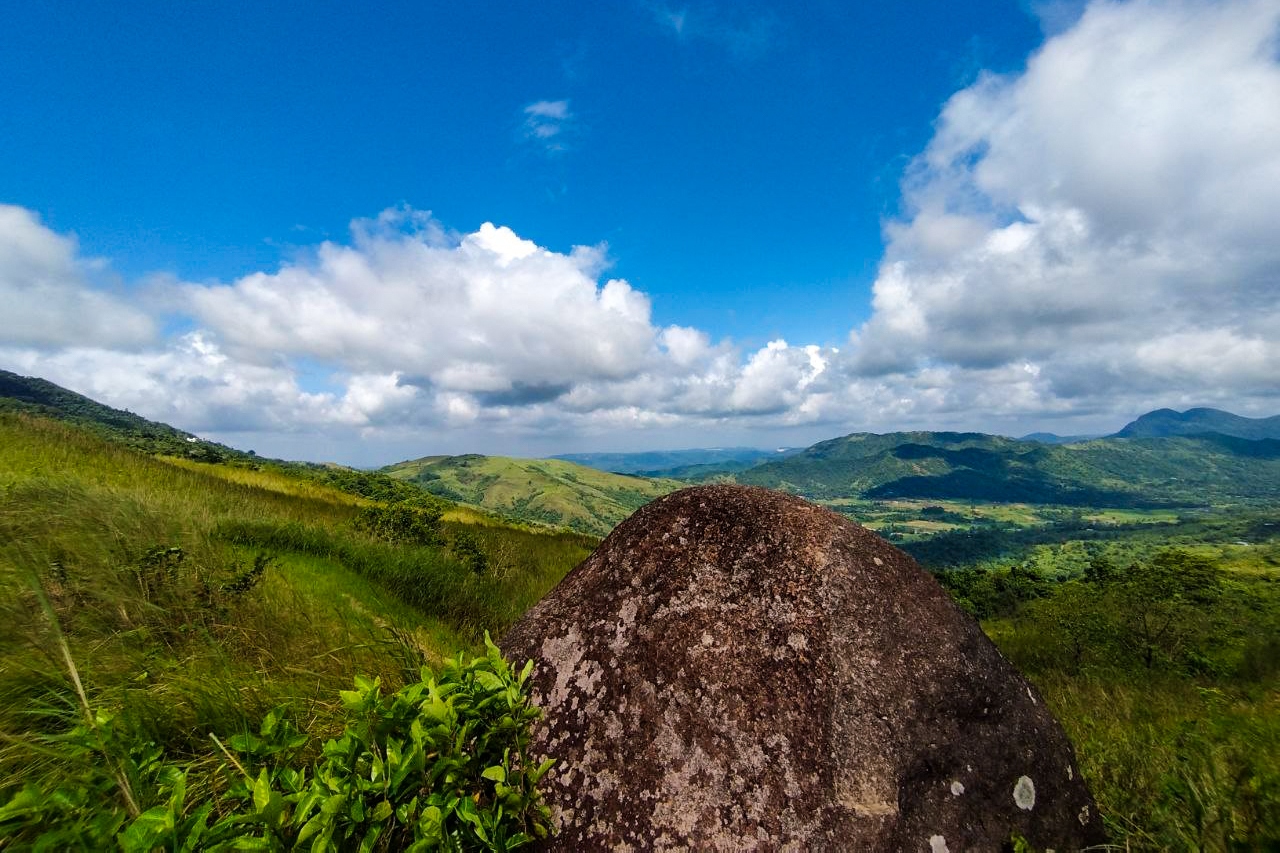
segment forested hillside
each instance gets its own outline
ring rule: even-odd
[[[217,849],[217,839],[297,839],[319,832],[404,833],[397,811],[324,812],[313,780],[364,778],[322,747],[335,734],[365,762],[388,744],[364,740],[375,717],[411,727],[402,699],[430,689],[418,667],[428,663],[449,688],[519,698],[519,679],[497,658],[450,664],[451,655],[479,653],[485,629],[499,634],[598,544],[595,537],[507,522],[486,509],[602,533],[636,507],[679,484],[608,474],[561,461],[435,456],[376,472],[258,458],[226,448],[204,459],[172,452],[193,444],[183,432],[105,407],[52,385],[21,380],[0,419],[0,616],[0,846],[18,850],[42,837],[51,848],[97,849],[117,843],[139,851],[185,838],[196,849]],[[836,438],[736,476],[803,493],[888,537],[922,562],[1037,686],[1070,735],[1113,840],[1129,849],[1264,849],[1280,840],[1280,517],[1276,501],[1278,442],[1221,435],[1105,439],[1055,446],[975,434],[921,432]],[[466,797],[434,801],[444,825],[475,827],[462,802],[474,803],[480,826],[498,826],[492,791],[498,762],[506,779],[532,785],[500,751],[478,764],[474,753],[437,758],[465,765]],[[521,794],[517,834],[541,826],[531,787]],[[501,726],[530,711],[515,703]],[[411,816],[408,791],[396,802]]]
[[[1182,412],[1166,409],[1155,410],[1139,417],[1115,433],[1114,437],[1128,438],[1145,437],[1161,437],[1213,433],[1250,440],[1280,439],[1280,416],[1265,418],[1248,418],[1212,408],[1195,408]]]
[[[974,433],[913,432],[882,435],[856,434],[821,442],[792,457],[759,465],[733,476],[738,482],[779,488],[820,499],[859,498],[876,499],[913,498],[1118,507],[1196,506],[1229,500],[1273,500],[1280,496],[1280,440],[1251,441],[1215,434],[1179,437],[1127,439],[1109,438],[1063,445],[1050,445]]]

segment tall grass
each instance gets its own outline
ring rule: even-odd
[[[1093,792],[1113,840],[1127,850],[1186,850],[1209,851],[1280,850],[1280,660],[1276,656],[1276,627],[1280,612],[1280,591],[1267,576],[1228,575],[1221,594],[1178,616],[1188,634],[1178,653],[1161,656],[1149,667],[1130,636],[1120,630],[1123,613],[1085,609],[1076,601],[1087,587],[1063,583],[1051,598],[1031,603],[1012,619],[989,620],[983,626],[1010,659],[1036,683],[1076,747],[1081,769]]]
[[[83,776],[95,753],[72,736],[84,722],[86,705],[103,716],[104,735],[185,763],[192,803],[227,781],[226,756],[209,737],[254,731],[270,709],[284,706],[286,715],[320,740],[342,729],[338,694],[357,672],[397,685],[417,677],[416,666],[478,649],[483,629],[501,630],[590,551],[594,539],[466,525],[487,552],[489,568],[479,576],[442,547],[391,546],[358,531],[353,523],[363,501],[311,481],[292,483],[280,472],[237,471],[148,457],[64,424],[0,413],[0,671],[0,804],[29,782],[44,791]],[[109,789],[87,788],[89,798],[118,796]]]
[[[1181,679],[1153,679],[1140,684],[1112,678],[1069,677],[1057,673],[1039,675],[1035,680],[1075,744],[1082,770],[1093,791],[1112,837],[1130,850],[1187,850],[1218,851],[1280,849],[1280,704],[1274,691],[1242,691],[1200,685]]]

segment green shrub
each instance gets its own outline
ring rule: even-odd
[[[200,803],[187,803],[187,792],[206,765],[169,763],[155,745],[134,737],[111,716],[90,711],[86,700],[83,721],[66,734],[49,737],[49,748],[61,752],[69,768],[52,790],[28,782],[0,807],[0,848],[156,850],[192,851],[242,849],[507,851],[517,849],[547,834],[549,814],[536,787],[553,762],[534,765],[529,754],[530,725],[541,713],[529,702],[528,679],[532,662],[515,674],[486,635],[487,654],[464,664],[461,655],[436,674],[423,667],[420,680],[384,696],[380,680],[356,676],[354,689],[340,694],[347,720],[341,735],[325,742],[317,759],[303,760],[313,749],[310,737],[293,726],[278,709],[266,715],[257,734],[243,732],[217,744],[228,761],[212,773],[234,773],[231,784],[203,786],[216,793]]]
[[[389,542],[429,546],[442,544],[439,524],[442,514],[440,507],[416,508],[402,504],[366,506],[362,509],[355,522],[356,528],[376,538]]]

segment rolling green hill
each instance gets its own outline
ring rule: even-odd
[[[1269,500],[1280,496],[1280,440],[1251,441],[1220,435],[1128,439],[1110,438],[1065,445],[1049,445],[975,433],[913,432],[882,435],[856,434],[821,442],[792,457],[761,465],[735,475],[738,482],[777,488],[824,500],[852,497],[876,499],[913,498],[1114,507],[1192,506],[1231,500]]]
[[[1170,409],[1161,409],[1150,412],[1129,423],[1113,436],[1124,438],[1163,437],[1214,433],[1251,440],[1274,439],[1280,440],[1280,416],[1265,418],[1248,418],[1212,408],[1193,408],[1181,413]]]
[[[265,458],[221,444],[204,440],[167,424],[149,420],[131,412],[114,408],[40,378],[25,377],[0,369],[0,412],[48,418],[76,426],[111,442],[145,454],[204,463],[225,464],[229,467],[274,472],[278,481],[307,480],[368,500],[447,508],[440,499],[428,496],[422,490],[385,475],[330,463],[298,462]],[[482,521],[474,512],[466,520]]]
[[[131,412],[110,407],[41,378],[23,376],[0,369],[0,410],[43,416],[75,424],[141,451],[215,462],[231,458],[251,458],[252,454],[245,453],[223,445],[206,441],[169,425],[149,420]]]
[[[565,461],[553,459],[532,460],[493,456],[464,455],[427,457],[399,463],[381,469],[382,473],[416,485],[435,496],[497,512],[518,520],[571,528],[587,534],[604,535],[642,505],[680,487],[682,483],[608,473]]]

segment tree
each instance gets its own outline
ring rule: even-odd
[[[1216,564],[1208,558],[1181,549],[1170,549],[1159,553],[1146,564],[1133,564],[1108,587],[1114,597],[1115,611],[1138,650],[1146,667],[1151,670],[1159,656],[1173,660],[1205,636],[1209,629],[1207,611],[1221,594],[1221,582]]]

